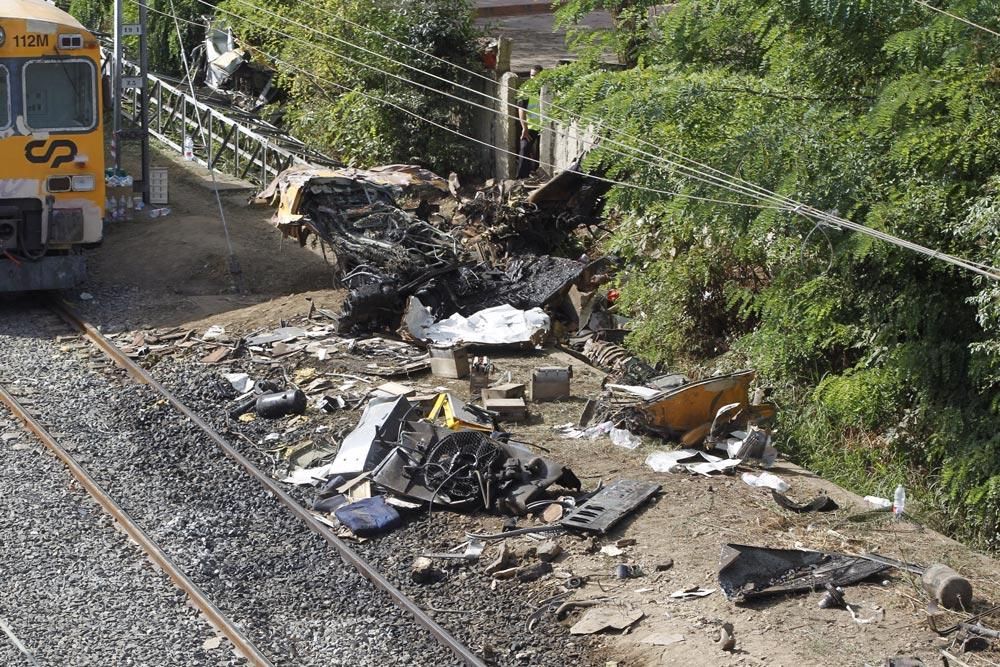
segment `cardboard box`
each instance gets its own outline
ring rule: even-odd
[[[482,397],[484,401],[491,398],[524,398],[526,393],[526,388],[524,384],[512,383],[504,383],[506,384],[495,385],[482,390]]]
[[[536,402],[562,399],[570,397],[570,380],[572,376],[571,367],[541,367],[533,370],[531,381],[531,400]]]
[[[439,377],[454,379],[460,379],[469,376],[469,365],[468,352],[466,346],[446,347],[437,347],[433,346],[429,348],[431,370],[432,374]]]
[[[484,400],[484,407],[491,412],[497,413],[499,420],[504,421],[523,421],[527,419],[527,408],[523,398],[492,398]]]

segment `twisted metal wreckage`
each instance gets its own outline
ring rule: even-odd
[[[564,172],[529,193],[522,181],[508,181],[487,187],[470,198],[460,196],[456,184],[417,166],[393,165],[366,170],[302,168],[287,169],[254,199],[277,208],[272,220],[278,229],[304,246],[312,240],[331,251],[340,282],[350,291],[337,320],[339,333],[363,333],[396,328],[420,344],[538,345],[550,335],[550,314],[563,320],[570,343],[592,364],[606,370],[625,385],[609,384],[606,393],[589,408],[580,424],[610,420],[631,430],[680,439],[686,446],[721,437],[727,425],[766,422],[774,408],[760,400],[750,401],[747,393],[753,372],[743,372],[692,383],[678,374],[664,375],[620,346],[626,324],[609,309],[609,291],[598,289],[618,267],[613,257],[589,261],[553,256],[567,247],[575,230],[594,224],[607,185],[576,172]],[[718,410],[728,404],[733,412],[720,421]]]
[[[456,314],[468,316],[488,308],[508,306],[521,310],[557,307],[572,286],[588,291],[607,278],[608,261],[586,262],[553,255],[581,222],[592,221],[596,199],[574,197],[575,191],[557,202],[540,198],[537,204],[501,184],[492,198],[482,191],[469,200],[457,196],[457,190],[443,179],[420,167],[394,165],[369,170],[293,168],[282,173],[254,201],[277,207],[272,222],[283,233],[305,245],[313,238],[325,254],[329,247],[342,284],[350,290],[338,323],[341,331],[368,331],[398,327],[411,296],[438,319]],[[456,210],[449,218],[441,212],[446,206]],[[405,200],[410,206],[405,208],[397,202]]]

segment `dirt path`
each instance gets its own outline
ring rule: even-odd
[[[104,245],[88,255],[89,284],[83,288],[95,293],[103,289],[137,292],[142,297],[131,300],[125,320],[151,326],[167,326],[263,302],[290,294],[333,287],[333,275],[320,255],[300,250],[296,243],[283,238],[269,222],[271,211],[246,206],[255,189],[248,184],[219,176],[219,188],[235,259],[241,271],[245,291],[238,294],[230,268],[229,254],[209,171],[164,152],[155,152],[152,164],[169,168],[170,215],[150,219],[147,212],[137,213],[131,221],[111,222],[106,225]],[[135,155],[126,155],[125,167],[136,173]]]

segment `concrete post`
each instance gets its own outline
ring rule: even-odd
[[[555,127],[554,121],[542,121],[541,126],[541,131],[539,157],[539,169],[552,177],[555,170],[552,165],[557,165],[556,154],[558,139],[553,131]],[[545,85],[540,89],[539,106],[539,112],[543,119],[551,115],[552,94]]]
[[[512,42],[510,38],[501,36],[498,38],[497,59],[495,71],[497,76],[499,76],[510,71],[510,64],[512,48]]]
[[[494,177],[500,181],[515,178],[517,169],[520,132],[516,108],[518,87],[520,82],[518,76],[510,71],[501,76],[499,84],[498,105],[493,145],[503,150],[495,150],[495,162]]]

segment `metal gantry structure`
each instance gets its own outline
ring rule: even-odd
[[[203,166],[263,186],[267,184],[282,171],[293,166],[313,167],[339,165],[336,160],[310,148],[306,144],[266,121],[233,108],[221,109],[193,97],[190,93],[158,76],[147,72],[143,89],[134,88],[123,91],[124,113],[136,121],[141,113],[142,97],[148,99],[149,115],[149,135],[178,152],[182,152],[185,137],[196,137],[194,161]],[[142,68],[138,63],[122,60],[123,71],[139,76]]]
[[[340,165],[338,161],[315,150],[271,123],[233,107],[214,104],[204,99],[198,99],[182,87],[148,71],[147,47],[145,33],[147,6],[145,0],[139,0],[139,24],[123,23],[122,0],[116,0],[114,41],[110,63],[114,104],[113,147],[116,168],[120,168],[122,141],[136,140],[142,143],[142,191],[147,204],[149,188],[149,137],[153,138],[182,154],[186,137],[191,137],[195,144],[193,161],[200,165],[263,187],[284,170],[292,166],[315,167]],[[131,37],[139,37],[139,57],[137,61],[125,57],[123,41]],[[131,128],[124,128],[126,119]]]
[[[148,111],[148,95],[146,94],[145,75],[148,70],[148,48],[146,30],[148,15],[146,0],[138,0],[139,12],[137,25],[124,23],[123,0],[115,0],[114,11],[114,30],[113,53],[111,61],[112,74],[113,118],[113,130],[112,139],[115,170],[117,174],[121,167],[122,141],[137,140],[141,145],[141,175],[139,180],[144,203],[150,204],[150,165]],[[122,122],[123,114],[122,99],[129,90],[139,91],[139,107],[135,119],[138,128],[125,130]],[[124,72],[124,39],[138,37],[138,50],[139,54],[138,75],[126,76]]]

